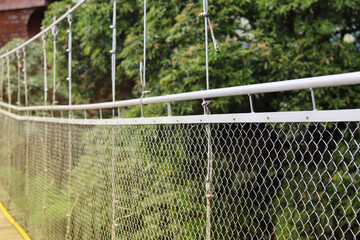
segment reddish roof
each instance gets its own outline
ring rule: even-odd
[[[38,7],[42,7],[50,5],[48,0],[0,0],[0,11],[14,10],[18,9],[22,9]]]

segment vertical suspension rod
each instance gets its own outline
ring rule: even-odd
[[[11,85],[10,78],[10,62],[9,55],[6,56],[7,68],[7,72],[8,88],[7,90],[8,94],[8,103],[11,104],[11,87],[10,83]],[[7,51],[8,53],[8,50]],[[10,109],[9,110],[10,112]]]
[[[70,207],[71,199],[71,185],[72,163],[72,134],[71,127],[69,124],[68,139],[69,149],[68,158],[69,162],[68,163],[68,202],[67,219],[66,236],[65,240],[69,240],[71,239],[70,235],[71,213],[71,205]],[[72,104],[72,84],[72,31],[72,27],[73,17],[71,12],[68,16],[68,20],[69,28],[67,32],[68,32],[68,50],[67,48],[68,56],[68,76],[67,80],[69,81],[69,106],[73,105]],[[72,113],[73,112],[69,111],[69,118],[72,118]]]
[[[112,30],[112,49],[110,52],[112,55],[112,70],[112,100],[114,103],[115,99],[115,87],[116,69],[116,0],[113,0],[113,21],[111,26],[110,27]]]
[[[317,111],[316,102],[316,100],[314,90],[313,88],[310,88],[311,94],[312,103],[313,107],[313,111]]]
[[[212,185],[211,187],[212,181],[212,152],[211,129],[211,124],[207,124],[205,127],[208,142],[207,151],[207,173],[205,185],[206,191],[206,203],[207,201],[206,208],[206,240],[211,240],[211,206],[212,192],[211,194]],[[208,41],[208,0],[203,0],[203,13],[200,15],[204,17],[205,37],[205,42],[206,64],[206,89],[208,90],[210,89],[209,82],[209,64]],[[208,107],[211,103],[211,101],[207,101],[204,99],[202,104],[204,108],[204,112],[206,115],[210,115],[210,111]]]
[[[53,88],[52,101],[52,105],[55,105],[56,103],[56,92],[57,88],[56,83],[56,63],[57,45],[57,41],[56,37],[58,33],[58,29],[57,25],[54,25],[52,29],[53,39]],[[56,17],[54,17],[54,21],[56,21]]]
[[[3,89],[4,73],[4,59],[1,59],[1,71],[0,86],[0,100],[3,100]]]
[[[112,224],[111,239],[114,240],[116,239],[116,221],[115,217],[116,209],[116,205],[115,182],[115,133],[113,128],[112,131],[112,149],[111,153],[112,155],[111,159],[112,169],[111,173],[112,183]],[[116,67],[116,0],[113,0],[113,20],[112,24],[110,28],[112,29],[112,50],[110,51],[112,55],[112,59],[111,63],[112,69],[112,100],[114,103],[115,99],[115,89]],[[115,111],[113,108],[113,117],[115,117]]]
[[[116,66],[116,0],[113,0],[113,21],[111,26],[110,27],[112,30],[112,49],[110,52],[112,57],[111,60],[111,67],[112,85],[112,100],[114,103],[116,98],[115,96],[115,92]],[[113,117],[115,117],[115,109],[112,110]]]
[[[48,89],[47,82],[47,63],[46,46],[46,33],[44,33],[42,37],[43,41],[43,47],[44,69],[43,68],[44,72],[44,104],[46,107],[47,103],[47,93]],[[42,29],[45,29],[45,27],[42,27]]]
[[[23,56],[23,70],[24,84],[25,100],[25,106],[28,106],[28,94],[27,77],[26,60],[26,51],[25,47],[22,48]]]
[[[73,17],[71,12],[68,16],[68,22],[69,26],[68,33],[68,50],[67,48],[68,56],[68,76],[67,80],[69,81],[69,106],[73,105],[72,104],[72,93],[71,89],[72,79],[72,27]],[[69,118],[72,118],[72,114],[73,113],[69,112]]]
[[[147,0],[144,0],[144,40],[143,59],[143,87],[145,90],[146,84],[146,54],[147,32]]]
[[[206,89],[209,90],[209,62],[208,45],[208,2],[207,0],[203,0],[203,7],[205,22],[204,20],[205,30],[205,43],[206,61]]]
[[[17,71],[18,75],[17,88],[17,100],[16,104],[19,105],[21,104],[21,91],[20,93],[21,87],[20,88],[21,84],[21,61],[20,50],[19,48],[16,52],[17,62]]]
[[[26,128],[25,157],[25,215],[24,220],[25,230],[29,229],[28,228],[29,214],[29,154],[30,156],[29,147],[29,133],[30,121],[26,121]],[[28,106],[28,98],[27,79],[26,58],[26,48],[24,47],[22,48],[23,56],[23,72],[24,82],[25,102],[25,106]],[[26,113],[28,117],[29,116],[29,112],[27,111]]]

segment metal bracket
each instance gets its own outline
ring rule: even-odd
[[[211,194],[211,183],[212,183],[210,179],[209,180],[207,177],[205,186],[206,188],[206,192],[205,197],[210,200],[211,199],[215,198],[215,196]]]
[[[203,106],[204,110],[204,115],[211,115],[210,109],[207,107],[213,103],[215,102],[212,100],[207,100],[203,99],[203,101],[201,105]]]
[[[200,17],[208,17],[209,15],[209,13],[207,12],[203,12],[198,15]]]
[[[144,117],[144,112],[143,107],[144,105],[142,101],[145,96],[151,92],[149,91],[143,91],[140,99],[141,111],[141,117]]]

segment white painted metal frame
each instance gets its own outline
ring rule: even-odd
[[[360,121],[360,109],[317,111],[319,110],[308,111],[286,112],[260,113],[231,114],[213,115],[183,116],[173,116],[149,118],[138,118],[94,119],[72,119],[35,117],[29,116],[21,116],[21,112],[26,113],[33,111],[67,111],[108,109],[146,104],[164,103],[215,98],[219,97],[245,95],[307,89],[351,85],[360,84],[360,72],[349,73],[325,76],[284,81],[251,85],[216,89],[185,93],[163,96],[144,98],[141,104],[141,99],[137,99],[94,104],[75,105],[69,106],[65,105],[53,106],[44,106],[20,107],[0,102],[0,107],[11,110],[18,113],[19,115],[2,110],[0,112],[6,114],[19,120],[26,120],[64,123],[73,124],[82,124],[97,125],[108,124],[112,125],[119,124],[152,124],[193,123],[241,122],[327,122],[350,121]]]
[[[141,99],[136,99],[119,101],[102,103],[75,105],[70,106],[66,105],[19,107],[2,103],[0,105],[5,106],[19,112],[32,111],[65,111],[88,110],[109,109],[121,107],[136,106],[134,105],[163,103],[205,99],[231,96],[250,95],[262,93],[267,93],[288,91],[308,89],[313,88],[311,89],[330,87],[352,85],[360,84],[360,72],[352,72],[354,73],[349,73],[315,77],[267,83],[249,85],[198,91],[185,93],[152,97],[145,98],[140,102]]]
[[[72,105],[71,100],[71,33],[72,13],[88,0],[81,0],[72,8],[37,35],[10,51],[0,56],[1,61],[6,59],[8,66],[10,55],[24,49],[30,43],[43,36],[49,31],[54,30],[60,22],[67,18],[69,22],[69,77],[69,105],[57,105],[31,106],[13,106],[10,101],[11,95],[9,86],[8,91],[9,104],[0,101],[1,113],[6,114],[19,120],[29,120],[51,122],[71,123],[82,124],[136,124],[181,123],[189,123],[234,122],[299,122],[322,121],[360,121],[360,114],[358,109],[331,111],[318,111],[316,107],[316,101],[313,89],[320,88],[360,84],[360,72],[349,73],[283,81],[217,89],[209,89],[208,74],[207,75],[207,90],[144,98],[144,94],[138,99],[115,101],[115,67],[116,31],[116,0],[113,0],[113,22],[111,27],[113,32],[112,65],[112,85],[113,101],[104,103]],[[171,107],[171,103],[185,101],[211,99],[221,97],[236,96],[249,95],[251,113],[243,114],[206,115],[196,116],[172,116]],[[308,89],[310,90],[313,107],[313,111],[269,113],[255,113],[252,101],[252,95],[256,94],[297,90]],[[157,104],[160,103],[166,103],[168,107],[168,117],[129,119],[118,118],[116,119],[102,119],[102,110],[107,109],[119,109],[123,107],[135,106],[137,105],[142,107],[148,104]],[[47,118],[46,116],[39,118],[30,115],[35,111],[50,112],[59,111],[63,117],[63,111],[68,111],[71,119],[55,118]],[[144,0],[144,58],[141,75],[145,83],[146,35],[146,0]],[[100,114],[100,119],[86,119],[86,110],[99,110]],[[207,40],[207,27],[208,22],[207,1],[203,0],[204,8],[204,13],[200,15],[205,17],[205,36]],[[80,111],[84,111],[85,119],[72,119],[72,111]],[[215,37],[211,28],[212,37]],[[45,87],[45,99],[46,97],[46,85]]]
[[[253,113],[225,114],[202,115],[182,116],[157,117],[139,118],[123,118],[101,119],[77,119],[59,118],[43,117],[19,115],[0,109],[0,114],[2,114],[20,121],[27,121],[44,122],[81,125],[142,125],[165,124],[193,124],[216,123],[274,123],[297,122],[353,122],[360,121],[360,109],[334,110],[312,111],[275,112]]]

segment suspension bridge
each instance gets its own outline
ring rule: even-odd
[[[349,73],[224,88],[210,89],[208,51],[209,33],[216,51],[219,50],[209,17],[207,0],[203,5],[203,12],[199,15],[204,19],[206,86],[205,90],[150,97],[146,84],[146,58],[147,6],[144,0],[144,41],[143,60],[140,65],[141,98],[116,101],[116,18],[117,1],[113,0],[112,38],[111,63],[112,102],[73,105],[72,95],[73,51],[73,13],[86,7],[86,0],[82,0],[32,38],[0,56],[0,133],[0,200],[4,217],[0,215],[0,239],[21,239],[20,235],[27,239],[257,239],[356,239],[360,234],[359,212],[360,202],[360,109],[319,110],[314,92],[319,89],[345,87],[360,84],[360,72]],[[257,94],[276,93],[300,90],[308,91],[312,104],[313,110],[271,112],[256,112],[252,97]],[[27,49],[35,42],[43,42],[43,106],[29,105],[28,57]],[[212,114],[210,105],[215,98],[248,96],[249,113]],[[50,63],[53,71],[68,72],[68,104],[58,104],[56,95],[58,84],[55,73],[52,79],[48,79]],[[67,26],[67,70],[58,67],[57,36],[64,22]],[[203,109],[204,114],[183,116],[173,114],[172,105],[191,101],[198,101]],[[144,107],[156,104],[166,105],[166,116],[157,117],[145,116]],[[141,118],[127,118],[122,116],[122,109],[133,106],[141,107]],[[51,35],[53,43],[52,53],[48,51],[46,45]],[[51,54],[53,63],[47,61]],[[47,96],[52,91],[52,100]],[[50,80],[52,89],[47,85]]]

